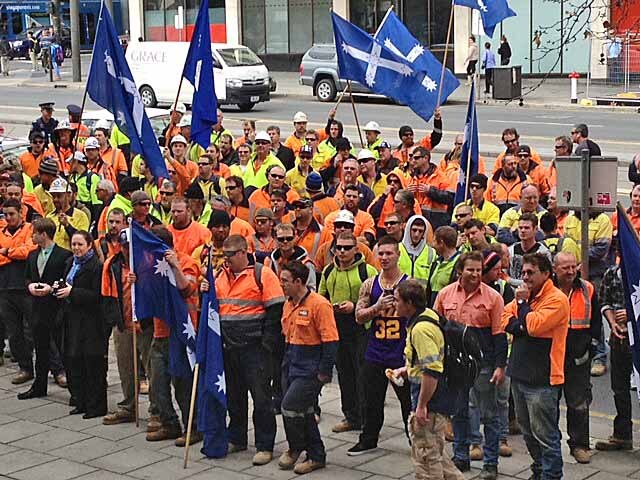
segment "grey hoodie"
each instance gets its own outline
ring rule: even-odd
[[[420,215],[414,215],[409,218],[405,227],[402,242],[407,252],[412,258],[416,258],[424,249],[426,245],[426,231],[428,231],[429,222],[424,216]],[[426,228],[425,235],[416,247],[412,245],[410,232],[413,224],[417,220],[422,220]]]

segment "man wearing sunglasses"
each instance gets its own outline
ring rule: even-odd
[[[41,131],[37,130],[31,132],[29,136],[30,145],[27,150],[27,151],[22,154],[19,159],[23,172],[27,174],[30,178],[35,179],[38,175],[38,168],[44,157],[45,145],[45,133]]]
[[[342,162],[342,179],[339,184],[328,189],[327,194],[333,196],[340,205],[344,205],[344,197],[347,185],[354,185],[358,188],[359,198],[358,208],[365,211],[369,207],[375,196],[372,190],[366,185],[358,181],[360,169],[358,161],[354,158],[348,158]]]
[[[228,427],[229,453],[247,450],[248,408],[248,395],[250,391],[253,402],[253,418],[256,452],[252,460],[253,465],[264,465],[272,461],[276,432],[276,424],[272,401],[271,379],[273,375],[271,359],[282,343],[282,308],[285,298],[279,280],[272,270],[266,266],[251,265],[247,250],[247,242],[241,235],[231,235],[223,243],[225,265],[214,281],[220,306],[220,323],[224,346],[224,358],[228,397],[228,406],[230,421]]]
[[[412,178],[407,187],[407,189],[413,193],[422,210],[422,214],[430,221],[434,228],[449,224],[449,217],[447,212],[453,202],[454,194],[449,190],[449,185],[446,177],[442,171],[431,160],[431,151],[423,147],[417,147],[413,151],[409,160]]]
[[[328,230],[322,228],[313,215],[313,202],[309,199],[298,199],[292,205],[295,216],[293,223],[297,240],[297,244],[305,249],[312,261],[314,261],[319,247],[322,243],[327,241],[332,237]]]
[[[360,372],[367,340],[367,331],[365,327],[356,323],[356,305],[361,286],[366,279],[373,276],[377,273],[376,269],[365,262],[363,255],[358,252],[356,238],[352,233],[343,232],[336,239],[334,262],[328,265],[323,271],[318,292],[332,303],[340,339],[336,361],[341,397],[341,407],[345,418],[333,427],[332,432],[338,433],[361,429],[363,418],[364,393],[360,378]]]
[[[171,202],[175,196],[176,190],[175,184],[169,180],[164,179],[158,191],[159,201],[153,204],[152,207],[151,214],[162,221],[163,224],[168,225],[172,222],[171,209]]]
[[[354,185],[347,185],[345,190],[344,199],[344,204],[342,210],[331,212],[325,219],[324,228],[333,234],[334,228],[334,223],[338,217],[345,211],[349,212],[354,220],[355,224],[354,234],[360,242],[366,243],[368,246],[373,247],[376,233],[373,219],[369,213],[358,208],[359,200],[360,201],[358,187]]]
[[[434,149],[440,142],[442,138],[442,130],[443,126],[440,108],[439,107],[434,111],[433,124],[433,128],[432,132],[424,137],[418,142],[414,142],[414,132],[411,126],[405,125],[400,127],[399,132],[399,136],[401,143],[394,151],[393,156],[398,159],[400,166],[403,167],[409,162],[409,155],[411,147],[416,146],[420,146],[429,150]]]
[[[251,156],[243,175],[244,184],[248,194],[267,185],[269,182],[267,175],[268,169],[273,165],[277,165],[284,169],[282,162],[275,156],[271,150],[271,138],[265,131],[259,131],[255,137],[255,153]]]
[[[252,223],[257,210],[261,208],[270,208],[271,200],[270,195],[275,190],[281,190],[285,191],[288,204],[291,204],[300,197],[296,190],[285,183],[286,170],[281,165],[273,164],[267,170],[267,176],[268,184],[261,188],[253,191],[248,198],[249,206],[249,221]]]
[[[502,133],[502,141],[505,146],[505,151],[499,154],[496,159],[493,170],[493,175],[502,168],[505,156],[512,155],[517,156],[520,146],[519,138],[520,139],[518,131],[514,128],[506,128]],[[540,165],[543,165],[542,159],[535,149],[531,149],[531,157],[533,161]]]
[[[460,214],[459,210],[464,206],[470,206],[472,213],[472,217],[482,221],[485,225],[486,233],[495,236],[500,219],[500,209],[484,197],[487,190],[488,179],[482,172],[469,177],[469,190],[470,198],[464,202],[457,205],[454,209],[452,223],[459,223],[458,215]]]
[[[357,158],[360,169],[360,176],[358,177],[358,181],[368,186],[373,191],[376,196],[383,193],[387,186],[386,176],[378,171],[376,163],[376,158],[373,151],[366,149],[362,149],[359,153]]]

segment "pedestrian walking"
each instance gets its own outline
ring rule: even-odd
[[[477,43],[474,35],[470,35],[468,41],[468,54],[465,60],[467,77],[467,81],[466,85],[471,85],[472,78],[476,71],[476,66],[479,59],[479,51]]]
[[[486,42],[481,66],[485,71],[485,91],[484,93],[488,95],[490,92],[490,88],[493,84],[493,70],[496,66],[496,59],[495,54],[490,50],[492,45],[488,42]]]
[[[64,49],[57,38],[54,38],[50,46],[49,45],[51,63],[55,76],[55,80],[62,80],[61,75],[61,68],[65,58]]]
[[[8,41],[6,36],[4,35],[0,41],[0,72],[5,76],[9,76],[9,66],[11,47]]]
[[[28,49],[29,55],[32,65],[32,72],[36,72],[39,71],[38,56],[41,52],[41,48],[39,43],[31,30],[28,34]]]

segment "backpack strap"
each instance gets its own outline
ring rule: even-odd
[[[364,283],[364,281],[368,279],[367,265],[365,262],[361,262],[358,266],[358,271],[361,282]]]
[[[264,265],[258,262],[254,262],[254,274],[256,283],[258,287],[261,292],[263,291],[263,286],[261,276]]]

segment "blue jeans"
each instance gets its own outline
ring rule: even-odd
[[[229,443],[243,447],[247,446],[248,416],[248,395],[250,392],[253,402],[253,419],[256,450],[272,452],[274,446],[276,431],[276,423],[272,403],[271,379],[272,375],[271,363],[272,355],[260,345],[253,344],[242,348],[224,350],[224,360],[227,388],[228,411],[230,420],[228,426]]]
[[[472,389],[474,393],[484,428],[485,439],[484,456],[484,465],[498,465],[498,452],[500,427],[497,406],[497,388],[489,381],[492,375],[493,369],[485,367],[481,371]],[[455,458],[462,461],[469,461],[469,447],[471,443],[471,424],[469,414],[469,390],[463,390],[458,395],[456,402],[456,412],[453,417],[452,421],[454,436],[454,442],[453,449]]]
[[[512,379],[511,387],[515,406],[517,420],[522,430],[524,439],[533,461],[531,468],[532,472],[542,480],[560,479],[563,475],[563,463],[561,449],[561,433],[559,427],[559,410],[560,386],[531,386]]]
[[[497,387],[497,404],[500,428],[499,441],[507,441],[509,422],[509,405],[510,381],[510,377],[505,376],[504,382]],[[480,412],[477,406],[477,399],[473,391],[470,392],[469,412],[471,427],[470,441],[472,445],[480,445],[484,442],[480,429]]]

